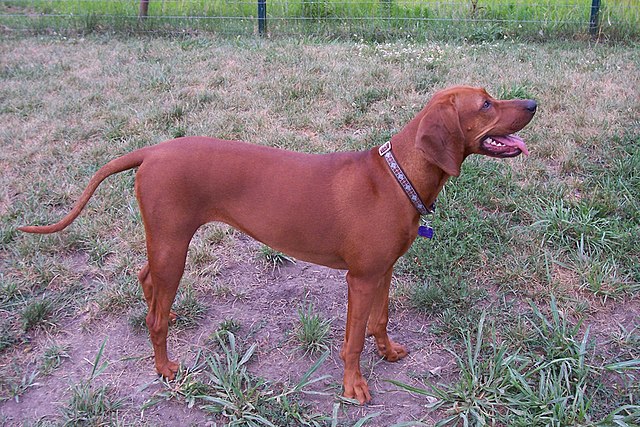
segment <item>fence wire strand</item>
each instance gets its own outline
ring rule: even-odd
[[[239,34],[254,34],[261,30],[270,35],[288,34],[354,35],[383,34],[435,36],[452,32],[483,32],[498,37],[513,34],[585,34],[591,29],[593,0],[541,0],[533,2],[521,0],[381,0],[342,1],[338,0],[266,0],[266,18],[259,23],[257,0],[0,0],[0,27],[5,31],[72,31],[87,32],[104,30],[144,32],[175,32],[206,31]],[[613,37],[640,37],[640,0],[610,0],[601,2],[598,11],[597,32]]]

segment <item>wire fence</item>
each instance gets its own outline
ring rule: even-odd
[[[109,0],[0,0],[0,27],[5,31],[56,32],[76,32],[113,31],[167,33],[213,32],[237,34],[257,34],[271,36],[296,34],[367,38],[412,37],[439,38],[454,35],[470,38],[495,39],[510,36],[544,37],[597,35],[614,38],[640,38],[640,0],[420,0]]]

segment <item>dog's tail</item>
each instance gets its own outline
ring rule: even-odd
[[[18,230],[29,233],[45,234],[54,233],[62,230],[72,223],[79,215],[95,191],[102,181],[111,175],[140,166],[145,156],[145,149],[140,149],[127,154],[118,158],[112,160],[99,169],[93,176],[77,202],[69,213],[57,223],[51,225],[41,226],[27,226],[19,227]]]

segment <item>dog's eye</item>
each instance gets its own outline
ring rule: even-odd
[[[482,108],[484,110],[486,110],[490,108],[492,104],[491,103],[489,100],[486,100],[483,105]]]

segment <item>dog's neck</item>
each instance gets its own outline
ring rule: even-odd
[[[397,161],[393,153],[391,141],[389,141],[378,148],[378,154],[384,158],[393,174],[416,209],[421,215],[427,215],[433,212],[433,204],[428,207],[423,203],[421,198]]]
[[[428,161],[423,151],[417,148],[415,142],[418,127],[423,114],[420,114],[410,122],[399,132],[391,138],[391,142],[394,155],[423,202],[427,207],[434,203],[437,196],[449,177],[444,171],[434,164]]]

